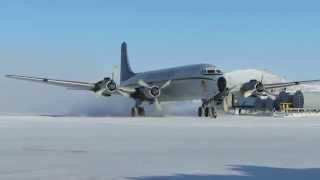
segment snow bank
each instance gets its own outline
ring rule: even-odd
[[[266,83],[275,83],[286,82],[285,79],[272,73],[268,71],[255,69],[244,69],[242,70],[236,70],[225,74],[226,77],[229,83],[230,87],[232,86],[241,84],[249,81],[253,79],[259,80],[260,81],[263,76],[263,82]]]

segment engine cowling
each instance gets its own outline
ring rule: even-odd
[[[116,91],[117,87],[117,84],[114,82],[116,81],[110,80],[106,83],[106,88],[108,91],[112,93]]]
[[[260,81],[254,79],[252,80],[248,81],[250,82],[245,83],[241,86],[240,91],[243,95],[247,95],[253,93],[257,94],[261,94],[266,91],[265,90],[264,84]]]
[[[153,86],[149,88],[143,88],[143,92],[144,96],[148,99],[154,99],[160,96],[161,95],[161,91],[160,87],[156,86]]]
[[[96,82],[95,92],[99,93],[101,95],[105,96],[109,96],[115,92],[116,92],[117,88],[117,85],[115,81],[110,78],[104,78],[103,80],[98,82],[97,84]]]
[[[155,86],[154,86],[149,90],[151,91],[149,91],[151,96],[155,97],[159,97],[161,93],[161,91],[159,87]]]
[[[255,87],[256,91],[259,93],[261,93],[265,91],[264,86],[262,82],[258,82]]]
[[[245,83],[241,86],[240,91],[244,93],[245,92],[250,91],[256,89],[259,82],[258,81],[253,79],[254,80],[250,80],[250,81]]]
[[[220,77],[217,81],[217,84],[219,92],[225,92],[227,89],[227,81],[224,77]]]

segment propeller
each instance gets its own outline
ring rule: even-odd
[[[158,111],[162,111],[162,107],[159,100],[159,96],[161,95],[161,90],[167,87],[171,84],[172,81],[170,80],[167,81],[159,87],[160,86],[150,85],[143,80],[139,80],[138,83],[141,86],[149,90],[149,94],[154,100],[155,106]]]
[[[130,97],[130,94],[134,93],[137,91],[135,89],[126,87],[118,87],[117,90],[117,92],[121,94],[121,95],[126,97]]]
[[[275,95],[266,89],[265,89],[263,81],[264,81],[264,74],[262,71],[260,81],[256,80],[252,80],[244,84],[243,83],[242,90],[242,95],[247,98],[248,97],[253,96],[251,95],[256,95],[261,97],[263,96],[267,96],[273,98],[275,97]]]
[[[118,66],[117,65],[113,65],[112,69],[111,78],[113,80],[118,84],[119,83],[118,80],[118,75],[117,70],[118,72]]]
[[[254,90],[249,90],[245,92],[244,92],[243,96],[247,98],[248,97],[249,97],[256,92],[256,89],[252,89]]]
[[[264,78],[265,78],[263,73],[261,73],[261,77],[260,80],[258,80],[254,79],[250,81],[243,84],[236,85],[230,88],[228,88],[223,97],[223,108],[225,112],[228,112],[230,107],[232,107],[233,96],[242,96],[246,98],[252,96],[252,95],[256,95],[260,97],[260,98],[267,97],[265,98],[270,97],[273,99],[277,96],[271,92],[264,87]],[[235,89],[239,89],[240,90],[235,90]]]
[[[121,95],[126,97],[130,97],[130,94],[134,93],[136,90],[132,88],[118,86],[120,83],[118,79],[118,75],[117,70],[118,72],[118,66],[116,65],[114,65],[112,69],[111,78],[103,78],[105,79],[97,83],[100,88],[96,93],[97,95],[102,96],[104,95],[107,90],[107,93],[105,94],[110,94],[117,93],[121,94]]]
[[[150,89],[153,87],[149,86],[149,84],[148,84],[144,81],[143,80],[139,80],[138,83],[140,86]]]

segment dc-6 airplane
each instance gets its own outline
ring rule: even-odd
[[[61,80],[20,75],[7,75],[5,77],[42,83],[50,85],[58,86],[73,90],[84,90],[93,92],[101,96],[108,97],[114,95],[121,95],[135,100],[135,105],[131,110],[132,117],[139,116],[145,116],[145,111],[142,105],[144,101],[155,105],[158,110],[162,109],[160,102],[173,101],[202,100],[202,106],[198,108],[198,115],[201,117],[210,117],[217,118],[216,106],[227,103],[229,92],[234,88],[228,88],[226,79],[222,71],[218,69],[214,65],[204,64],[191,65],[147,72],[136,73],[132,71],[129,63],[126,43],[124,41],[121,46],[121,60],[120,83],[117,83],[113,75],[95,83]],[[240,91],[244,94],[259,94],[268,93],[269,89],[281,88],[291,86],[317,81],[319,80],[269,84],[264,84],[256,79],[242,85]]]

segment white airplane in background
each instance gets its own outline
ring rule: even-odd
[[[121,60],[120,83],[116,83],[113,72],[112,77],[107,77],[102,80],[95,83],[74,81],[52,79],[19,75],[7,75],[5,77],[42,83],[56,86],[65,87],[72,90],[84,90],[93,92],[99,95],[107,97],[114,95],[119,95],[131,98],[136,102],[131,111],[131,116],[145,116],[145,111],[142,105],[144,101],[155,105],[158,110],[162,109],[160,102],[173,101],[202,100],[202,106],[198,108],[198,115],[201,117],[217,117],[216,106],[220,105],[227,100],[228,95],[233,88],[228,88],[226,79],[222,71],[213,65],[207,64],[203,64],[191,65],[160,70],[137,73],[133,72],[129,63],[127,51],[127,46],[124,41],[121,46]],[[309,83],[318,81],[320,80],[290,82],[286,83],[264,84],[260,81],[256,80],[252,80],[241,85],[240,91],[246,96],[250,94],[258,94],[269,93],[269,90],[279,88],[298,85],[304,83]]]

